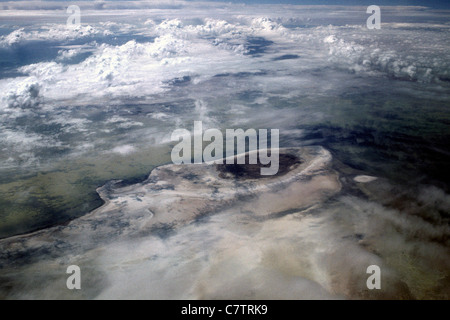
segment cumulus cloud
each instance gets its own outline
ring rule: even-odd
[[[41,113],[59,109],[93,105],[106,107],[126,101],[154,101],[165,95],[180,91],[192,101],[206,101],[204,97],[221,95],[233,98],[238,91],[255,90],[267,93],[254,99],[264,102],[260,107],[268,109],[270,97],[276,96],[288,99],[306,94],[311,97],[328,93],[335,95],[351,83],[352,72],[367,77],[390,77],[403,81],[418,81],[446,86],[450,77],[450,66],[447,58],[448,44],[447,26],[436,23],[419,23],[422,32],[416,32],[414,23],[385,23],[379,32],[374,33],[349,15],[347,9],[335,11],[327,8],[293,7],[291,11],[275,6],[252,7],[245,12],[227,4],[208,4],[208,6],[225,6],[232,11],[211,13],[195,4],[183,4],[191,7],[193,15],[181,15],[177,10],[153,11],[126,9],[138,18],[132,22],[123,22],[121,11],[108,11],[112,18],[106,22],[96,10],[85,9],[96,19],[73,29],[68,29],[64,23],[47,23],[40,25],[21,27],[1,37],[0,42],[8,51],[31,41],[58,48],[55,59],[24,65],[17,69],[23,76],[12,79],[0,79],[0,108],[3,120],[9,123],[24,115],[41,118]],[[111,132],[116,128],[126,130],[146,126],[142,120],[122,119],[110,127],[102,128],[103,132]],[[254,120],[262,123],[294,121],[291,115],[278,114],[276,121],[270,113],[261,112],[253,115]],[[157,110],[149,119],[172,121],[178,125],[183,122],[180,115],[163,110]],[[192,112],[213,123],[217,110],[203,110],[194,104]],[[230,116],[251,112],[247,106],[238,103],[222,111]],[[85,127],[66,124],[61,129],[89,133]],[[424,19],[429,19],[428,12],[415,8],[407,10],[416,15],[423,14]],[[229,123],[241,126],[248,121],[244,116]],[[304,116],[318,118],[319,114],[315,113]]]
[[[37,79],[29,78],[18,83],[8,91],[4,93],[2,99],[4,107],[11,108],[24,108],[24,109],[36,107],[40,101],[40,85]]]
[[[59,50],[58,53],[58,55],[56,59],[58,61],[65,61],[70,60],[82,53],[85,51],[81,48],[75,48],[73,49]]]
[[[224,72],[231,65],[237,63],[236,59],[242,52],[230,51],[199,38],[189,41],[183,38],[188,34],[192,34],[190,29],[180,35],[177,31],[166,31],[179,28],[179,21],[164,21],[154,29],[156,33],[163,33],[152,42],[140,43],[133,40],[119,46],[104,44],[98,44],[90,57],[75,65],[64,66],[60,63],[54,62],[43,62],[23,67],[19,70],[30,76],[23,83],[29,82],[31,78],[37,79],[46,98],[60,100],[73,99],[82,95],[84,100],[89,97],[96,99],[100,97],[142,96],[148,94],[154,94],[166,90],[165,83],[171,79],[188,75],[199,74],[204,77],[211,77],[217,72]],[[80,48],[66,51],[61,51],[58,60],[70,58],[80,53]],[[246,60],[242,56],[240,60]]]
[[[428,82],[446,81],[450,74],[450,64],[443,54],[446,49],[446,33],[440,33],[441,25],[431,25],[423,34],[416,34],[413,29],[404,28],[395,36],[397,41],[393,44],[389,24],[378,34],[370,33],[361,26],[320,26],[308,28],[287,28],[277,19],[241,15],[227,19],[203,18],[201,23],[194,23],[177,18],[163,20],[149,19],[136,23],[134,30],[148,37],[154,37],[154,41],[140,42],[131,40],[124,44],[93,44],[92,55],[75,65],[63,66],[61,62],[69,60],[82,52],[81,48],[61,50],[55,62],[43,62],[22,67],[20,71],[31,76],[23,82],[30,82],[32,76],[40,90],[40,94],[51,100],[81,99],[86,103],[107,98],[141,97],[164,92],[172,79],[188,76],[196,83],[210,79],[217,74],[235,72],[256,72],[264,70],[280,73],[279,64],[267,63],[271,59],[277,59],[283,54],[297,57],[292,60],[281,60],[285,65],[283,73],[299,72],[317,67],[329,67],[372,75],[381,73],[399,79]],[[6,46],[30,40],[41,41],[75,39],[94,35],[103,36],[118,33],[123,34],[134,29],[132,25],[113,22],[100,22],[96,26],[84,25],[69,30],[63,24],[45,25],[36,30],[17,29],[0,40]],[[425,53],[421,49],[410,44],[427,41],[427,33],[443,38],[428,47],[434,51]],[[248,53],[265,51],[265,58],[252,60]],[[257,40],[248,40],[253,36]]]
[[[391,29],[389,25],[381,29],[380,33],[372,35],[362,28],[338,28],[334,27],[329,29],[332,34],[324,37],[323,41],[328,47],[331,62],[338,68],[347,68],[354,72],[377,75],[381,74],[398,79],[425,82],[439,82],[450,74],[450,64],[444,53],[447,49],[441,44],[447,37],[441,34],[441,30],[445,30],[447,26],[441,25],[431,27],[418,34],[415,30],[407,28],[393,32],[395,26]],[[433,34],[432,41],[426,34]],[[355,38],[355,34],[360,35]],[[422,43],[418,47],[417,43]]]
[[[93,27],[89,25],[80,25],[69,28],[64,24],[52,24],[50,25],[45,25],[37,29],[31,29],[21,28],[16,30],[5,36],[0,37],[0,47],[8,47],[28,41],[60,41],[77,39],[91,37],[95,35],[98,36],[104,36],[111,35],[110,31],[106,29]]]

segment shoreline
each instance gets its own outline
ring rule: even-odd
[[[43,237],[47,234],[62,232],[75,224],[82,223],[88,223],[91,219],[95,220],[97,216],[107,211],[117,190],[132,190],[140,186],[151,184],[159,179],[158,172],[162,172],[166,170],[174,170],[175,174],[182,167],[200,174],[202,168],[208,168],[219,175],[221,171],[213,164],[201,163],[203,164],[187,164],[183,165],[167,164],[153,168],[145,179],[137,183],[132,183],[123,185],[123,180],[111,180],[96,189],[96,191],[103,203],[101,206],[79,217],[70,220],[64,223],[54,225],[31,232],[21,234],[6,238],[0,239],[0,245],[9,243],[22,242],[38,237]],[[263,192],[271,188],[280,188],[276,186],[285,183],[291,183],[295,182],[296,176],[295,172],[299,172],[301,167],[301,175],[314,175],[324,169],[324,163],[329,163],[332,159],[330,154],[321,147],[305,147],[303,148],[280,148],[280,152],[292,152],[295,150],[309,150],[314,153],[314,150],[319,150],[314,159],[314,157],[297,167],[284,173],[281,177],[276,176],[260,179],[243,179],[244,187],[240,192],[244,192],[241,196],[249,192],[245,185],[245,181],[249,181],[251,185],[250,190],[251,193]],[[231,186],[235,184],[236,179],[221,178],[217,177],[223,182]],[[181,193],[186,196],[192,193],[186,190]],[[224,194],[225,198],[236,196],[233,194]],[[193,191],[192,196],[197,197],[196,191]],[[166,190],[169,196],[172,190]],[[156,190],[161,187],[155,185]],[[166,188],[163,185],[162,189]],[[218,201],[223,201],[223,198]]]

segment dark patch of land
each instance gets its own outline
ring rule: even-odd
[[[249,157],[248,152],[245,156],[245,164],[236,164],[236,156],[233,164],[217,164],[216,167],[217,171],[219,171],[219,177],[226,179],[255,179],[275,177],[284,175],[301,163],[301,160],[297,156],[290,154],[279,154],[279,168],[278,172],[274,175],[261,175],[261,167],[270,167],[270,164],[262,164],[258,156],[258,164],[249,164]]]

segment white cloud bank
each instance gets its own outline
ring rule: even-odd
[[[362,8],[291,6],[238,6],[220,3],[205,4],[176,2],[154,4],[158,9],[145,9],[146,3],[133,3],[119,10],[118,3],[107,3],[97,10],[90,3],[82,10],[84,24],[74,29],[67,29],[63,18],[60,23],[49,23],[43,16],[61,12],[47,4],[39,4],[48,9],[37,11],[17,10],[11,7],[8,13],[12,16],[25,17],[38,21],[35,25],[20,26],[0,38],[0,49],[12,52],[23,45],[34,43],[60,48],[55,59],[20,66],[17,71],[24,76],[0,79],[0,125],[11,125],[11,121],[24,115],[41,117],[42,112],[50,112],[63,106],[67,108],[91,105],[103,106],[118,105],[125,101],[135,100],[151,102],[158,96],[170,92],[181,83],[205,88],[204,92],[214,93],[208,85],[219,75],[251,75],[244,82],[237,77],[221,83],[223,92],[232,97],[238,91],[257,89],[274,94],[282,93],[287,97],[306,94],[313,96],[329,91],[339,92],[339,88],[348,85],[341,79],[351,73],[366,77],[381,78],[386,77],[435,85],[447,89],[450,76],[450,60],[448,56],[450,40],[448,25],[430,20],[431,13],[421,8],[396,8],[387,10],[392,17],[415,16],[419,23],[383,23],[382,29],[374,32],[365,28],[366,12]],[[323,72],[330,80],[317,80],[316,71]],[[2,4],[19,7],[24,4]],[[193,100],[201,99],[192,92]],[[114,42],[115,36],[125,40]],[[131,22],[126,16],[136,17]]]
[[[21,99],[26,101],[29,93],[19,88],[34,80],[42,96],[50,101],[61,101],[77,99],[81,102],[95,102],[128,97],[141,97],[163,92],[167,89],[166,83],[172,79],[185,76],[195,77],[199,81],[207,81],[216,74],[268,70],[274,73],[280,71],[280,65],[269,60],[284,54],[297,55],[300,59],[284,60],[281,71],[285,73],[299,72],[316,67],[344,68],[352,72],[392,76],[401,79],[428,82],[437,82],[450,76],[450,62],[446,54],[449,41],[447,33],[441,31],[443,25],[418,33],[407,28],[394,34],[388,27],[377,34],[369,32],[360,26],[336,26],[288,29],[280,23],[265,17],[254,18],[241,15],[238,20],[231,16],[232,23],[226,20],[206,18],[199,24],[194,24],[177,19],[167,20],[157,23],[147,19],[145,23],[136,25],[136,31],[155,37],[154,42],[138,42],[133,40],[121,45],[93,44],[93,55],[75,65],[64,65],[61,60],[72,57],[80,52],[75,50],[62,51],[56,62],[43,62],[22,67],[20,71],[28,75],[21,83],[1,80],[3,108],[7,105],[12,106],[4,92],[16,91],[26,96]],[[39,30],[28,31],[21,28],[4,37],[1,41],[6,46],[30,40],[39,41],[77,39],[94,35],[112,35],[111,23],[94,26],[82,26],[75,30],[68,29],[63,25],[46,26]],[[252,57],[249,53],[248,37],[272,41],[269,52],[263,57]],[[420,47],[411,44],[423,42]],[[437,38],[429,39],[430,34]]]

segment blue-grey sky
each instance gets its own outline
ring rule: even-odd
[[[360,5],[364,6],[375,5],[396,5],[419,6],[424,6],[438,8],[450,8],[450,0],[225,0],[207,0],[205,1],[222,2],[245,3],[259,4],[257,3],[285,3],[289,4],[312,5]],[[186,0],[189,1],[198,1],[196,0]]]
[[[438,8],[446,8],[450,9],[450,0],[185,0],[192,2],[197,1],[220,2],[242,3],[255,4],[274,4],[279,3],[288,4],[311,5],[357,5],[368,6],[373,4],[378,5],[391,5],[420,6],[424,6]],[[76,0],[48,0],[51,1],[60,1],[73,2]],[[15,1],[23,1],[21,0],[0,0],[0,2]],[[128,1],[126,0],[105,0],[108,1]],[[134,1],[136,0],[129,0]]]
[[[263,3],[284,3],[306,5],[357,5],[368,6],[373,4],[383,6],[381,5],[399,6],[397,5],[406,6],[423,6],[437,8],[450,8],[450,0],[207,0],[205,1],[220,2],[250,3],[254,4]],[[198,1],[196,0],[186,0],[189,1]]]

